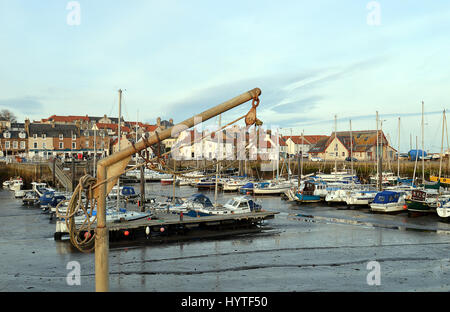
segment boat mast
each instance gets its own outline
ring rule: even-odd
[[[119,100],[118,125],[118,151],[120,151],[121,130],[121,108],[122,90],[120,89],[118,90],[119,96]],[[120,179],[118,179],[117,182],[117,202],[116,206],[118,212],[119,211],[120,197]]]
[[[381,190],[380,186],[381,182],[379,174],[379,160],[378,162],[379,154],[379,142],[378,123],[378,111],[376,111],[376,161],[377,183],[377,189],[380,190]]]
[[[300,178],[300,180],[303,174],[303,152],[304,152],[303,148],[304,144],[303,146],[304,134],[304,130],[302,130],[302,138],[301,153],[301,163]]]
[[[422,182],[424,185],[425,181],[425,172],[424,155],[424,103],[422,100],[422,153],[421,151],[422,159]]]
[[[441,178],[441,172],[442,164],[443,152],[444,134],[444,129],[446,121],[445,109],[443,112],[443,119],[442,130],[441,147],[440,157],[439,172],[439,177],[438,181],[440,184]]]
[[[223,151],[220,147],[219,144],[223,143],[221,142],[219,142],[219,137],[217,132],[215,136],[216,137],[217,145],[217,160],[216,171],[215,190],[215,196],[214,198],[215,202],[215,206],[217,206],[217,199],[218,187],[218,183],[219,161],[219,152],[221,152],[222,151],[222,155],[220,157],[223,155]],[[221,127],[221,113],[219,116],[218,127],[219,130]]]
[[[334,137],[335,145],[335,179],[336,181],[337,167],[337,155],[338,151],[337,134],[337,115],[335,115],[335,139]]]
[[[413,177],[413,182],[414,184],[415,178],[416,170],[418,158],[418,139],[416,135],[416,156],[414,168]]]
[[[397,160],[397,182],[400,177],[400,156],[399,158],[400,150],[400,116],[398,119],[398,143]]]
[[[354,184],[353,173],[353,160],[352,158],[353,144],[352,127],[351,120],[349,121],[350,127],[350,152],[351,170],[352,187],[352,189]]]

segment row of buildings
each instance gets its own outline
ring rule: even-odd
[[[176,137],[161,141],[161,152],[173,150],[171,156],[180,159],[275,159],[279,156],[283,157],[300,155],[328,160],[344,160],[352,154],[355,159],[370,161],[376,158],[377,140],[382,147],[379,151],[383,154],[383,158],[394,159],[398,152],[391,147],[383,132],[378,130],[378,141],[376,130],[331,133],[329,136],[325,135],[283,136],[268,130],[261,130],[257,133],[245,130],[245,128],[235,125],[218,134],[206,131],[186,130]],[[61,116],[53,115],[48,118],[31,122],[27,120],[23,123],[12,123],[6,120],[0,120],[0,156],[12,156],[29,158],[74,157],[92,157],[96,153],[99,158],[110,154],[118,140],[119,119],[105,116],[100,117],[84,116]],[[144,135],[150,135],[173,126],[173,120],[162,120],[157,117],[156,124],[151,124],[121,120],[120,125],[121,135],[130,141],[135,142],[141,140]]]

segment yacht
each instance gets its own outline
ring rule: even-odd
[[[405,198],[405,193],[396,191],[381,191],[380,193],[379,191],[370,205],[371,210],[375,212],[387,212],[385,213],[403,211],[407,209]]]

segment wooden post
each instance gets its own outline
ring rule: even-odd
[[[173,127],[166,129],[151,137],[138,142],[133,146],[128,147],[100,160],[97,165],[97,169],[98,181],[103,181],[107,179],[107,168],[127,159],[133,154],[181,132],[187,128],[190,128],[199,123],[204,122],[216,116],[259,96],[261,93],[261,89],[255,88],[221,104],[205,111],[178,124]],[[106,208],[107,182],[99,186],[98,197],[97,226],[96,230],[95,249],[95,269],[96,291],[108,291],[109,285],[109,261],[108,257],[109,251],[108,230],[106,226]]]
[[[54,188],[56,184],[56,178],[55,174],[56,168],[56,158],[53,158],[53,165],[52,163],[53,168],[52,177],[52,182]]]

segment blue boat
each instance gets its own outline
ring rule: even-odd
[[[62,201],[68,199],[63,195],[58,193],[53,190],[48,190],[43,193],[43,194],[39,199],[40,205],[43,210],[46,210],[50,208],[56,208],[57,205]]]
[[[319,195],[315,195],[314,193],[316,185],[314,183],[307,181],[305,181],[303,185],[302,183],[303,188],[300,189],[295,195],[295,199],[297,202],[306,203],[312,203],[319,202],[321,201],[321,197]]]
[[[246,184],[239,188],[239,193],[243,194],[252,193],[253,193],[254,185],[254,183],[250,182]]]
[[[214,207],[212,203],[208,197],[203,194],[199,193],[198,194],[194,194],[189,197],[184,204],[184,205],[191,210],[184,214],[191,217],[195,217],[208,216],[211,214],[198,211],[200,209],[210,209]]]

